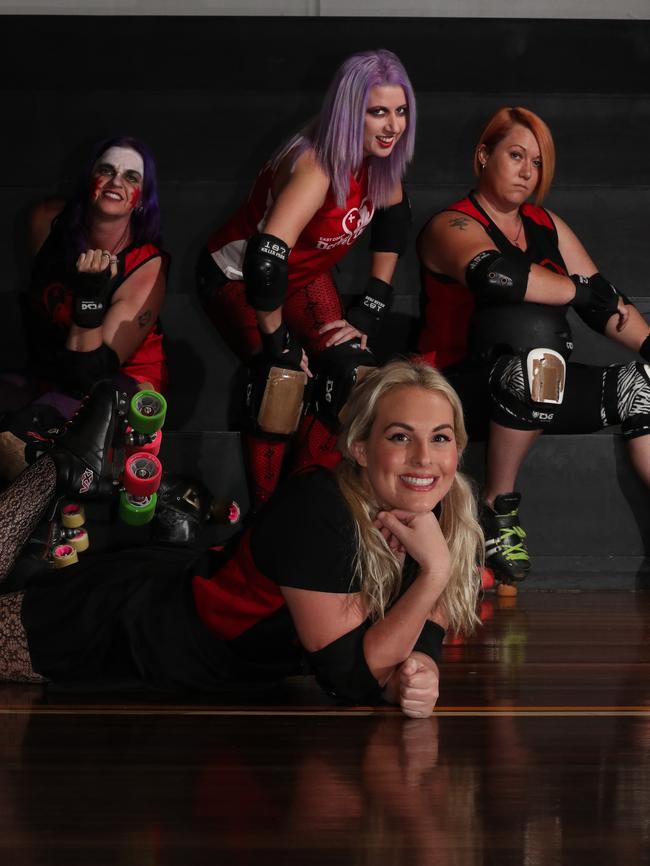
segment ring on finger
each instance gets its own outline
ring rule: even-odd
[[[111,256],[111,253],[108,251],[103,251],[102,253],[102,257],[108,257],[110,260]]]

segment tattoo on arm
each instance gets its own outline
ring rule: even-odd
[[[141,328],[146,327],[151,321],[152,316],[151,311],[145,309],[138,317],[138,323]]]
[[[466,217],[456,217],[458,218],[451,219],[449,223],[450,227],[457,228],[461,231],[465,230],[469,223],[469,219]]]

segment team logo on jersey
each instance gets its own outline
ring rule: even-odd
[[[364,198],[358,207],[351,208],[344,216],[341,223],[342,230],[342,234],[332,237],[321,237],[316,245],[318,249],[333,249],[340,246],[346,245],[350,246],[356,241],[370,222],[374,213],[374,207],[368,198]]]

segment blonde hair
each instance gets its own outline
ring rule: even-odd
[[[410,386],[440,393],[448,400],[453,410],[455,435],[460,459],[467,442],[462,406],[457,394],[440,372],[425,364],[398,359],[371,372],[354,388],[346,406],[339,444],[343,458],[336,471],[337,483],[351,511],[356,529],[358,545],[354,577],[358,579],[366,614],[372,619],[380,619],[399,592],[402,578],[400,564],[373,523],[380,505],[371,498],[360,467],[355,461],[352,450],[353,443],[368,440],[376,417],[378,401],[394,389]],[[471,632],[478,621],[475,611],[480,582],[479,572],[484,546],[483,534],[477,520],[475,497],[471,482],[458,470],[450,489],[441,503],[440,527],[450,550],[452,565],[449,581],[438,602],[445,608],[453,631]]]
[[[475,176],[480,177],[482,166],[480,155],[481,149],[485,149],[489,155],[494,148],[510,131],[516,125],[520,125],[528,129],[534,136],[540,148],[541,166],[538,183],[535,192],[535,203],[540,205],[549,190],[553,179],[555,168],[555,148],[553,138],[548,126],[538,115],[526,108],[504,106],[496,111],[488,120],[480,136],[474,152],[473,168]]]

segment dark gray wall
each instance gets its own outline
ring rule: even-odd
[[[22,241],[28,206],[42,197],[66,191],[91,142],[124,130],[146,139],[157,153],[166,241],[173,261],[165,319],[171,357],[173,424],[184,429],[224,429],[228,424],[227,401],[238,364],[201,316],[192,293],[194,257],[209,231],[238,204],[267,154],[317,109],[331,73],[344,56],[362,48],[383,46],[396,50],[408,68],[418,96],[419,119],[417,156],[407,178],[417,227],[435,210],[469,188],[471,152],[485,116],[503,103],[527,105],[545,117],[555,134],[559,157],[556,183],[548,203],[574,227],[604,272],[632,296],[650,296],[646,262],[650,200],[648,153],[650,138],[650,22],[632,21],[272,18],[2,17],[3,129],[1,153],[0,206],[5,322],[0,367],[22,362],[15,301],[28,273]],[[399,267],[393,329],[397,349],[405,349],[418,312],[418,268],[412,251]],[[359,290],[364,277],[365,256],[355,250],[337,275],[344,294]],[[585,355],[601,350],[587,334]]]

